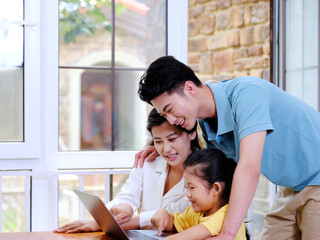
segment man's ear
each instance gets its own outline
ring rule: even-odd
[[[186,81],[184,85],[185,94],[186,93],[189,95],[193,95],[195,91],[196,87],[194,83],[191,81]]]

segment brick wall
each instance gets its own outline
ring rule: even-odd
[[[270,23],[269,18],[270,0],[189,0],[189,11],[188,64],[196,73],[199,78],[203,81],[211,79],[220,80],[247,75],[250,75],[269,80],[270,70],[270,46],[269,42],[270,34]]]

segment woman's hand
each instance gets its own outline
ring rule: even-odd
[[[150,145],[136,154],[135,155],[135,159],[133,167],[136,168],[140,165],[140,167],[142,167],[144,163],[145,159],[147,162],[151,162],[155,160],[158,155],[159,157],[159,155],[156,151],[154,146]]]
[[[128,204],[124,203],[120,203],[120,204],[113,206],[110,210],[110,211],[113,215],[115,219],[119,224],[123,224],[129,221],[133,215],[133,208]]]
[[[101,230],[97,223],[93,220],[79,220],[72,222],[61,227],[55,230],[54,231],[54,232],[59,233],[71,233],[86,232],[90,232],[99,231]]]
[[[151,221],[152,225],[156,227],[158,230],[158,235],[161,236],[162,231],[173,231],[173,223],[174,219],[173,216],[168,213],[166,209],[159,209],[153,216],[151,219]]]

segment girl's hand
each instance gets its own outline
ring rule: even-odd
[[[157,156],[159,156],[159,155],[156,151],[154,146],[150,145],[136,154],[135,155],[135,159],[133,167],[136,168],[140,165],[140,167],[143,167],[144,161],[150,162],[154,161]]]
[[[128,204],[124,203],[120,203],[120,204],[113,206],[110,210],[110,211],[113,215],[115,219],[119,224],[123,224],[129,221],[133,215],[133,211],[132,207]]]
[[[173,216],[168,213],[166,209],[159,209],[153,216],[151,219],[151,221],[152,225],[156,227],[158,230],[158,235],[161,236],[162,231],[173,231],[173,223],[174,219]]]
[[[72,222],[61,227],[55,230],[54,231],[54,232],[59,233],[71,233],[86,232],[90,232],[99,231],[101,230],[97,223],[93,220],[79,220]]]

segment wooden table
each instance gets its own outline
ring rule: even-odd
[[[78,239],[87,240],[115,240],[115,239],[108,236],[105,233],[101,232],[78,233],[69,234],[63,233],[54,233],[50,231],[46,232],[27,232],[5,233],[0,233],[0,239],[3,240],[74,240]]]

